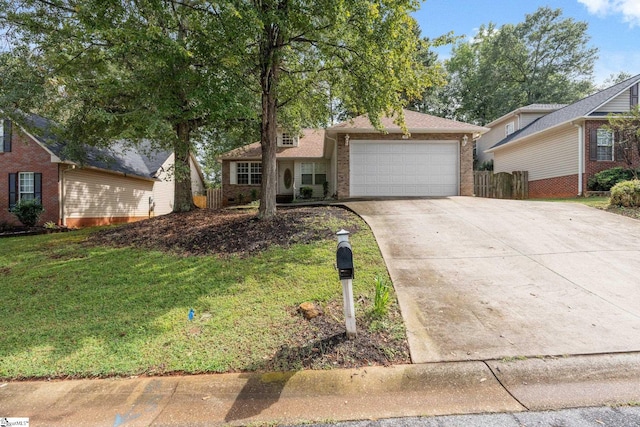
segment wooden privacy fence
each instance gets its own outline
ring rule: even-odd
[[[222,188],[210,188],[206,190],[206,195],[198,196],[193,196],[194,204],[200,208],[207,209],[217,209],[222,207]]]
[[[527,199],[529,190],[528,185],[528,171],[515,171],[510,174],[505,172],[498,173],[494,173],[490,171],[474,171],[474,194],[478,197],[509,199]]]

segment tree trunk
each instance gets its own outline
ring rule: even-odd
[[[268,219],[276,216],[276,201],[277,181],[276,160],[277,138],[277,87],[280,62],[278,47],[281,43],[282,36],[277,24],[264,25],[263,39],[260,50],[261,64],[262,111],[261,136],[262,162],[262,177],[259,213],[259,218]]]
[[[195,206],[193,202],[191,183],[190,152],[191,154],[190,135],[191,128],[188,122],[176,124],[176,130],[178,138],[174,145],[174,178],[175,188],[173,212],[187,212],[192,210]]]

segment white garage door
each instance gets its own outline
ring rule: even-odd
[[[400,142],[352,141],[350,147],[350,197],[375,196],[450,196],[459,194],[459,151],[457,141]]]

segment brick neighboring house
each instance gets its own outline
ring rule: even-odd
[[[19,221],[8,209],[21,199],[40,199],[45,209],[38,224],[50,222],[71,227],[78,227],[135,221],[172,212],[173,207],[174,183],[172,171],[173,152],[150,150],[148,144],[135,149],[120,143],[108,149],[86,148],[87,157],[83,165],[67,160],[64,154],[65,144],[45,134],[49,126],[47,120],[37,116],[32,116],[33,125],[43,131],[43,136],[35,136],[9,120],[0,118],[3,134],[0,155],[0,169],[4,174],[0,179],[0,224],[19,225]],[[194,192],[202,192],[204,188],[202,173],[196,161],[192,157],[192,184]]]
[[[583,194],[587,189],[588,179],[598,172],[617,166],[628,167],[619,152],[612,133],[603,129],[609,113],[625,113],[638,104],[640,74],[620,83],[543,116],[505,137],[486,151],[494,156],[494,172],[510,172],[520,170],[529,171],[529,196],[533,198],[540,197],[572,197]],[[634,152],[633,167],[640,167],[640,160]]]
[[[341,199],[360,197],[452,196],[473,194],[473,142],[489,129],[412,111],[404,110],[405,121],[409,134],[405,135],[393,118],[383,117],[384,132],[376,131],[366,116],[361,116],[325,129],[303,129],[299,135],[278,134],[277,167],[279,197],[300,197],[300,187],[312,187],[313,197],[323,197],[323,183],[327,181],[328,195]],[[259,143],[254,143],[221,155],[222,170],[223,201],[227,204],[238,203],[240,193],[246,202],[252,191],[259,198],[261,178],[261,152]]]

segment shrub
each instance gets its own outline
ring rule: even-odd
[[[611,188],[611,192],[610,205],[614,206],[635,207],[640,207],[640,180],[636,179],[634,180],[620,182]]]
[[[250,193],[251,195],[251,201],[256,201],[258,198],[258,190],[254,188],[253,190],[252,188]]]
[[[301,198],[306,199],[311,198],[313,195],[313,189],[310,187],[301,187],[300,190],[300,194]]]
[[[626,169],[622,167],[615,167],[597,173],[588,179],[587,188],[591,191],[609,191],[615,185],[620,182],[629,180],[634,177],[634,171],[630,169]]]
[[[329,192],[329,183],[328,181],[324,181],[323,184],[323,194],[324,198],[326,198]]]
[[[491,159],[491,160],[483,162],[478,168],[477,170],[480,171],[493,171],[494,169],[493,159]]]
[[[388,310],[388,306],[390,302],[390,285],[389,281],[382,277],[376,275],[375,279],[375,290],[374,303],[371,314],[375,318],[380,318],[386,314]]]
[[[33,199],[29,200],[19,200],[11,210],[11,213],[13,213],[23,225],[29,227],[33,227],[37,223],[39,218],[44,211],[44,209],[41,203],[38,199]]]

